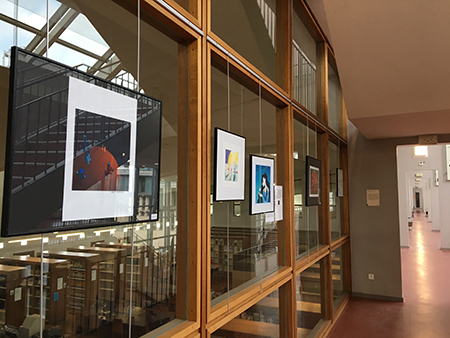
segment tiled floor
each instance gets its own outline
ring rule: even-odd
[[[417,215],[414,220],[413,229],[410,233],[410,249],[402,249],[402,268],[404,303],[387,302],[370,300],[358,298],[352,298],[330,334],[328,338],[357,338],[361,337],[368,338],[372,337],[393,338],[441,338],[450,337],[450,251],[440,251],[440,232],[431,232],[431,223],[427,223],[427,218]]]

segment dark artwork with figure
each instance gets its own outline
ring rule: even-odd
[[[84,191],[88,190],[103,191],[128,191],[128,180],[121,181],[119,168],[123,165],[126,165],[130,158],[130,123],[125,121],[77,109],[76,116],[74,142],[74,158],[72,190]]]

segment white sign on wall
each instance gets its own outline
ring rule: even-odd
[[[380,206],[380,193],[378,189],[368,189],[367,192],[367,206]]]

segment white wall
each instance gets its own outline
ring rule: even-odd
[[[450,181],[444,181],[445,159],[445,145],[433,145],[428,147],[428,157],[424,158],[414,158],[414,146],[399,146],[397,149],[397,165],[399,200],[400,240],[402,247],[409,247],[409,236],[407,224],[411,211],[412,202],[409,195],[412,187],[415,185],[415,173],[422,173],[423,175],[419,186],[422,190],[424,211],[428,210],[429,215],[428,220],[432,222],[432,230],[437,231],[441,230],[442,248],[450,248],[450,210],[446,210],[445,204],[450,198]],[[439,170],[440,184],[438,188],[435,184],[435,170]],[[423,161],[425,163],[420,167],[418,163]]]

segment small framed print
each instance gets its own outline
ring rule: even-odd
[[[321,161],[312,157],[307,156],[306,159],[306,202],[306,206],[315,206],[320,204],[321,174]]]
[[[245,138],[241,136],[228,132],[219,128],[215,128],[215,152],[214,187],[213,191],[214,201],[229,201],[244,200],[245,184]]]
[[[250,155],[251,168],[250,171],[250,215],[270,212],[274,211],[273,195],[274,172],[274,159],[254,155]]]
[[[336,170],[336,178],[337,186],[336,190],[337,197],[344,197],[344,179],[343,170],[338,168]]]

